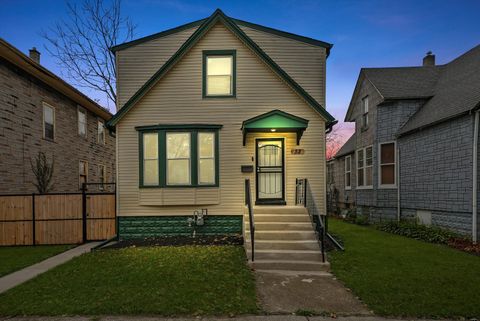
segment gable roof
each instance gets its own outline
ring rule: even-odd
[[[0,58],[5,60],[17,67],[21,69],[28,74],[34,77],[88,110],[105,120],[108,120],[112,118],[112,114],[106,109],[102,107],[84,94],[44,67],[30,58],[5,40],[0,37]]]
[[[355,143],[356,141],[355,132],[344,144],[337,152],[334,157],[335,158],[336,158],[348,155],[354,153],[355,149]]]
[[[240,29],[234,21],[227,16],[218,8],[208,19],[204,20],[200,26],[178,50],[125,104],[114,116],[108,123],[109,126],[115,126],[122,117],[171,69],[174,65],[180,61],[183,57],[219,20],[265,63],[297,94],[309,105],[321,115],[327,123],[327,128],[335,123],[335,119],[326,110],[280,67],[249,37]]]
[[[323,41],[311,38],[276,29],[258,24],[234,18],[229,18],[239,25],[247,27],[279,36],[285,37],[312,45],[327,48],[327,58],[333,45]],[[117,51],[125,49],[135,45],[140,44],[155,39],[170,35],[190,28],[197,27],[203,23],[209,18],[206,18],[184,24],[180,26],[147,36],[127,42],[111,47],[110,50],[115,53]]]
[[[480,45],[479,45],[452,61],[442,67],[440,76],[435,87],[435,92],[432,98],[425,103],[406,123],[399,131],[399,136],[418,129],[468,113],[474,109],[480,107]]]

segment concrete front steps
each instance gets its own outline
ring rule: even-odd
[[[329,262],[322,262],[322,254],[310,218],[306,209],[300,206],[257,206],[253,208],[255,226],[256,230],[255,235],[255,259],[253,263],[251,260],[251,241],[250,236],[248,212],[246,211],[244,218],[245,226],[245,246],[250,266],[256,270],[278,272],[294,272],[305,274],[329,271]]]

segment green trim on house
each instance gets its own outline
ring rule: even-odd
[[[308,120],[282,111],[277,109],[246,120],[242,123],[243,143],[245,147],[247,133],[252,132],[297,132],[297,145],[298,145],[302,136],[308,125]]]
[[[193,227],[189,227],[187,220],[190,216],[122,216],[118,217],[118,229],[120,239],[136,239],[150,237],[177,236],[191,236],[193,232]],[[242,234],[243,217],[240,215],[208,215],[205,219],[205,225],[196,227],[196,235],[237,235]]]
[[[230,50],[204,50],[202,53],[202,98],[236,98],[236,52],[235,48]],[[232,56],[233,63],[232,70],[232,94],[228,95],[207,95],[206,89],[207,81],[207,58],[210,56]]]
[[[152,40],[163,37],[180,32],[193,27],[200,26],[207,18],[202,19],[198,20],[188,23],[169,29],[150,35],[117,45],[110,47],[110,51],[114,53],[120,50],[126,49],[139,44]]]
[[[139,141],[138,145],[139,151],[139,188],[200,188],[219,187],[220,175],[219,160],[220,156],[219,147],[219,130],[223,125],[217,125],[187,124],[185,125],[162,125],[142,126],[136,127],[139,137]],[[167,172],[166,145],[166,136],[167,132],[186,132],[190,133],[190,181],[191,185],[168,185],[166,181]],[[214,151],[215,153],[215,184],[199,184],[198,181],[198,133],[207,132],[214,133],[215,141]],[[144,171],[143,162],[144,164],[143,138],[144,134],[150,134],[153,133],[158,133],[158,170],[159,176],[158,185],[144,185]]]
[[[219,21],[220,21],[263,61],[282,79],[286,82],[288,86],[302,98],[309,105],[321,115],[327,123],[327,129],[335,123],[334,117],[327,111],[265,53],[261,48],[238,27],[235,22],[225,15],[221,10],[217,9],[192,35],[166,63],[143,85],[111,119],[107,124],[111,127],[115,126],[126,113],[155,85],[205,34]]]
[[[275,35],[295,40],[301,42],[320,47],[323,47],[327,49],[327,57],[328,57],[333,44],[312,38],[288,32],[258,24],[234,18],[230,18],[236,23],[240,25]],[[201,25],[208,18],[204,18],[193,22],[187,23],[183,25],[150,35],[127,42],[111,47],[110,50],[114,52],[128,48],[148,41],[163,37],[186,30],[187,29]]]
[[[333,44],[322,41],[308,37],[295,34],[277,29],[254,23],[245,21],[239,19],[231,18],[236,24],[251,28],[260,31],[283,37],[302,42],[312,45],[326,48],[327,53],[327,57],[329,56],[331,48],[333,47]]]

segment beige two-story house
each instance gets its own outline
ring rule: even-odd
[[[210,17],[111,48],[116,54],[118,76],[118,112],[108,124],[116,129],[117,141],[117,167],[119,232],[120,238],[130,238],[181,234],[190,236],[193,227],[186,222],[195,210],[207,209],[208,215],[197,232],[207,234],[223,234],[242,233],[245,198],[245,179],[250,179],[254,216],[279,210],[295,212],[296,178],[308,178],[310,188],[320,212],[325,213],[325,132],[334,124],[334,119],[325,109],[325,67],[331,44],[230,18],[217,9]],[[312,234],[311,223],[304,221],[302,227]]]

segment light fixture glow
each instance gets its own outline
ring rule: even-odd
[[[276,132],[276,129],[272,128],[271,131],[272,132]]]

